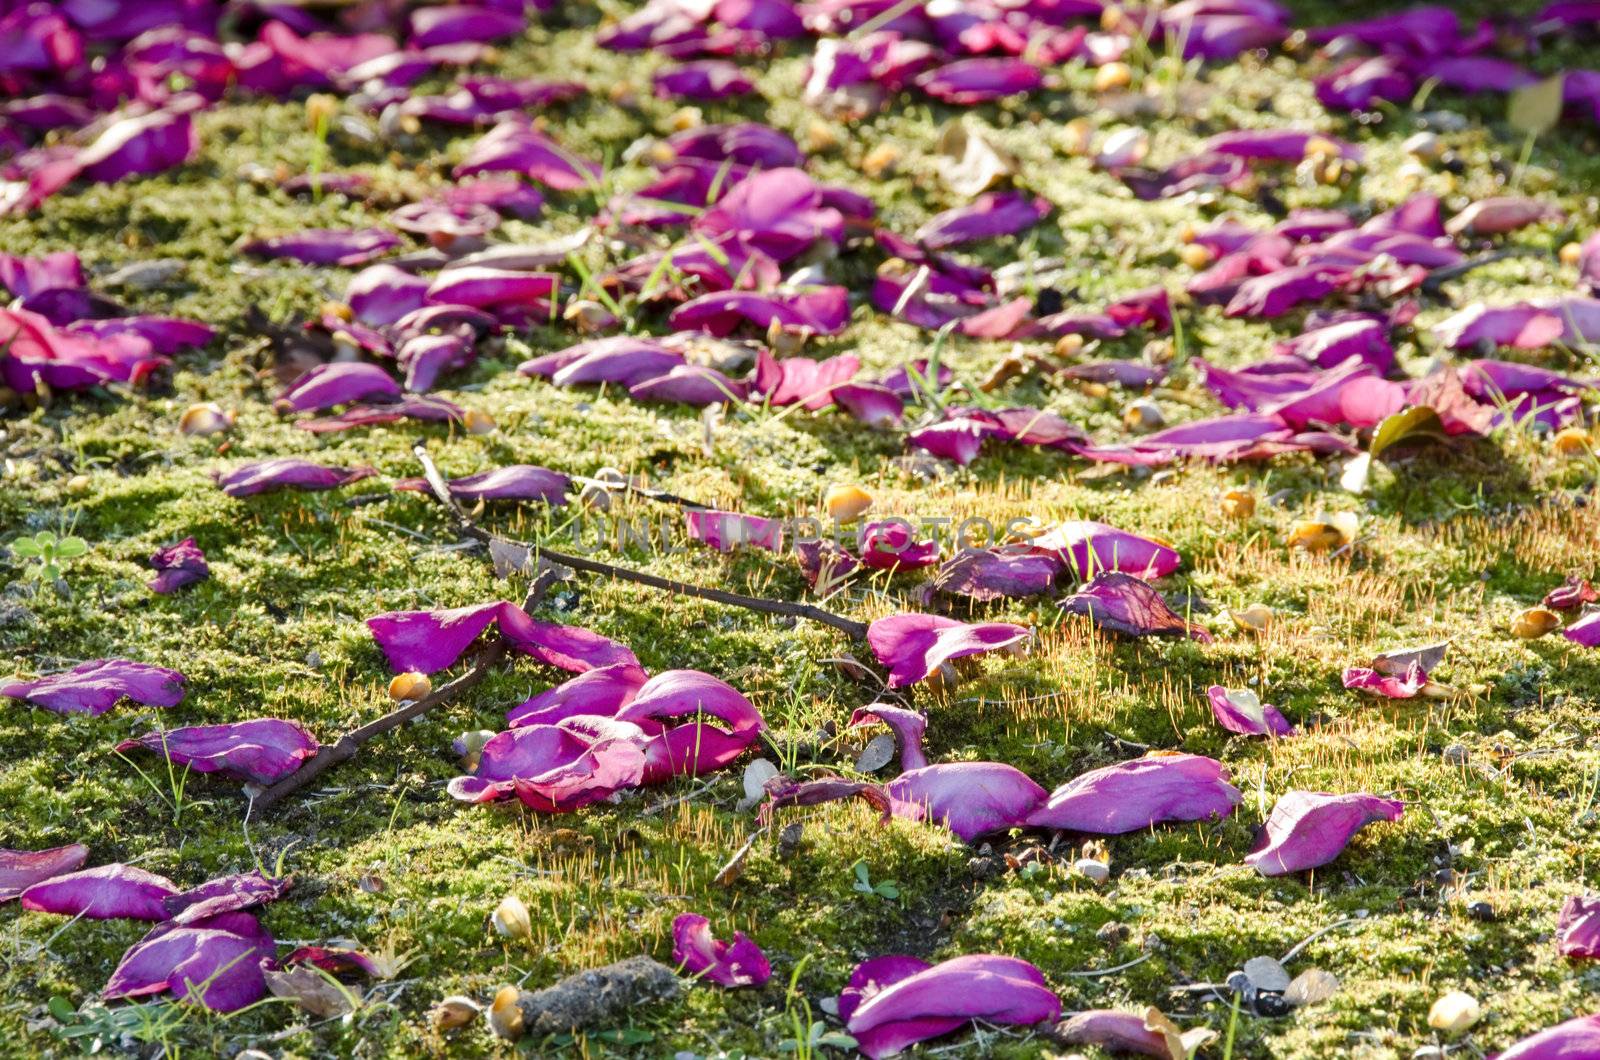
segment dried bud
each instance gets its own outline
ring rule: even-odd
[[[481,1007],[470,998],[458,994],[444,998],[429,1011],[430,1024],[436,1032],[441,1032],[458,1029],[471,1023],[481,1013]]]
[[[1258,635],[1264,635],[1269,632],[1275,620],[1275,613],[1271,607],[1261,603],[1254,603],[1244,608],[1230,612],[1234,622],[1241,630]]]
[[[469,434],[478,435],[493,433],[497,428],[495,421],[489,414],[477,409],[468,409],[463,418],[462,423]]]
[[[431,681],[427,675],[417,672],[405,672],[395,676],[390,683],[388,691],[391,698],[396,701],[415,701],[425,698],[432,690]]]
[[[1097,70],[1094,80],[1094,90],[1101,93],[1124,89],[1131,85],[1133,78],[1132,68],[1126,62],[1114,61],[1105,64]]]
[[[826,494],[824,504],[830,518],[841,523],[853,521],[871,508],[874,499],[864,489],[854,485],[837,485],[830,488]]]
[[[1210,265],[1214,258],[1213,254],[1210,249],[1200,244],[1191,242],[1184,245],[1178,253],[1179,258],[1184,265],[1197,270],[1203,269]]]
[[[530,914],[525,904],[514,895],[507,895],[494,910],[491,920],[496,932],[503,937],[515,939],[532,940],[532,928]]]
[[[1591,440],[1588,431],[1580,427],[1568,427],[1558,432],[1552,439],[1552,448],[1562,456],[1574,457],[1588,453],[1591,448]]]
[[[1254,514],[1256,507],[1256,499],[1253,493],[1244,489],[1230,489],[1222,495],[1220,506],[1223,514],[1228,518],[1241,521],[1251,518]]]
[[[227,432],[235,422],[236,414],[231,410],[225,410],[215,402],[192,404],[180,417],[179,427],[182,434],[193,436],[202,436]]]
[[[891,174],[900,160],[900,151],[894,145],[883,141],[864,157],[861,164],[862,171],[870,178],[881,179]]]
[[[1512,633],[1517,639],[1528,640],[1537,639],[1561,627],[1562,623],[1557,613],[1545,607],[1537,606],[1523,610],[1513,617],[1510,627]]]
[[[1481,1008],[1478,1001],[1470,995],[1460,991],[1450,991],[1439,998],[1430,1009],[1428,1021],[1430,1027],[1449,1035],[1459,1034],[1471,1028],[1481,1018]]]

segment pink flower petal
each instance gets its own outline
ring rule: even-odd
[[[1281,797],[1270,814],[1260,841],[1245,861],[1266,876],[1284,875],[1321,866],[1337,858],[1355,833],[1367,824],[1378,821],[1398,821],[1404,812],[1404,803],[1367,794],[1338,795],[1304,791],[1292,791]]]
[[[229,724],[184,727],[150,733],[117,744],[116,751],[125,752],[138,748],[165,755],[171,762],[201,773],[219,772],[234,779],[269,786],[298,769],[303,762],[316,754],[319,744],[304,727],[295,722],[274,718],[259,718]]]
[[[878,661],[889,670],[889,688],[903,687],[926,679],[947,662],[963,657],[1006,648],[1027,640],[1031,634],[1026,628],[1008,623],[968,624],[940,616],[914,613],[904,613],[876,619],[869,627],[867,639]]]
[[[16,898],[33,885],[74,871],[82,866],[88,857],[88,849],[84,845],[75,843],[58,847],[40,850],[22,850],[0,849],[0,904]]]
[[[185,676],[177,671],[125,660],[103,659],[86,662],[68,671],[26,682],[12,682],[0,687],[0,696],[22,700],[58,713],[102,714],[125,698],[153,707],[173,707],[183,700]]]
[[[707,917],[685,912],[674,919],[673,927],[673,959],[688,973],[726,987],[757,986],[765,984],[771,977],[771,967],[765,955],[756,944],[741,932],[735,932],[733,942],[727,943],[713,938]]]
[[[23,909],[69,916],[80,916],[90,919],[114,919],[123,918],[156,921],[166,920],[168,915],[162,900],[179,892],[170,880],[136,867],[122,864],[109,864],[56,876],[34,884],[20,894]]]
[[[1081,775],[1057,788],[1027,819],[1027,825],[1097,834],[1118,834],[1145,829],[1162,822],[1200,821],[1229,816],[1242,797],[1238,789],[1228,783],[1228,769],[1221,763],[1202,755],[1158,754],[1097,769]]]

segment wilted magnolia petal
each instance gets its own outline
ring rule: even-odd
[[[975,58],[946,63],[917,77],[914,82],[918,88],[938,100],[954,105],[965,106],[1032,91],[1043,85],[1043,76],[1038,68],[1019,59],[1007,58]]]
[[[1059,1018],[1061,1002],[1045,983],[1043,975],[1034,965],[1016,958],[984,954],[957,957],[933,966],[911,956],[883,956],[858,964],[838,1000],[838,1013],[861,1052],[872,1060],[893,1055],[918,1042],[948,1034],[975,1019],[989,1023],[1025,1026]]]
[[[299,458],[276,458],[245,464],[224,473],[214,473],[215,480],[224,493],[230,497],[239,498],[287,488],[312,491],[335,489],[376,474],[376,470],[370,467],[347,469],[323,466]]]
[[[100,995],[107,1001],[170,992],[181,998],[199,992],[198,1000],[208,1008],[222,1012],[235,1011],[254,1003],[266,994],[262,962],[272,958],[276,948],[272,938],[249,913],[225,913],[193,925],[160,924],[127,951]]]
[[[985,762],[957,762],[931,765],[905,772],[885,786],[894,816],[944,825],[967,843],[986,833],[1024,825],[1047,797],[1045,790],[1015,767],[1003,763]]]
[[[889,670],[889,687],[902,687],[926,679],[945,663],[955,659],[1009,647],[1029,639],[1030,631],[1024,627],[1006,623],[967,624],[941,616],[913,613],[904,613],[876,619],[869,627],[867,638],[877,660]]]
[[[831,392],[834,403],[868,427],[885,427],[898,426],[903,419],[904,401],[890,389],[879,384],[867,383],[847,383],[833,387]]]
[[[377,405],[357,404],[336,415],[295,421],[296,428],[314,433],[330,433],[368,426],[394,423],[407,419],[429,422],[466,423],[470,413],[457,405],[442,398],[408,395],[398,401]],[[370,469],[357,469],[363,472],[346,481],[351,481],[376,473]],[[334,488],[334,486],[318,487],[301,488]]]
[[[1502,196],[1476,201],[1451,219],[1445,226],[1446,232],[1452,235],[1468,234],[1481,236],[1503,234],[1546,219],[1564,220],[1565,212],[1556,204],[1523,197]]]
[[[755,90],[755,83],[738,65],[725,60],[702,60],[663,68],[654,75],[655,94],[663,98],[685,98],[694,100],[715,101],[747,94]]]
[[[392,973],[382,962],[359,950],[325,946],[301,946],[280,959],[283,966],[306,963],[335,975],[358,971],[375,978],[389,978]]]
[[[842,286],[823,286],[797,291],[713,291],[686,302],[673,311],[668,323],[676,331],[703,331],[723,338],[747,323],[764,334],[775,328],[787,333],[831,336],[842,332],[849,319],[848,291]]]
[[[1136,1054],[1155,1057],[1159,1060],[1186,1060],[1191,1051],[1185,1047],[1181,1036],[1170,1032],[1170,1020],[1153,1021],[1150,1017],[1155,1010],[1142,1014],[1106,1009],[1095,1009],[1075,1014],[1057,1026],[1057,1032],[1063,1041],[1075,1045],[1097,1046],[1113,1054]]]
[[[125,660],[103,659],[89,661],[70,670],[28,682],[12,682],[0,687],[0,696],[22,700],[58,713],[85,713],[99,716],[125,697],[148,706],[169,707],[177,705],[183,699],[185,676],[177,671]]]
[[[447,480],[446,484],[452,497],[467,504],[493,500],[539,501],[558,507],[565,505],[571,480],[565,475],[537,465],[517,464]],[[429,486],[424,478],[396,480],[393,487],[397,491],[429,492]]]
[[[1492,345],[1529,349],[1541,348],[1563,338],[1567,330],[1567,323],[1560,304],[1553,302],[1526,302],[1506,306],[1492,307],[1479,303],[1464,308],[1433,327],[1433,333],[1442,345],[1456,349],[1471,348],[1484,341]]]
[[[1255,693],[1246,689],[1230,689],[1215,684],[1206,691],[1216,722],[1229,731],[1245,735],[1285,736],[1294,733],[1294,728],[1273,705],[1263,704]]]
[[[729,551],[741,546],[751,547],[776,552],[782,549],[784,522],[780,520],[710,509],[689,509],[685,513],[687,535],[690,540],[703,543],[719,551]]]
[[[686,363],[682,354],[650,339],[637,339],[625,336],[613,336],[581,343],[563,350],[525,361],[517,369],[522,375],[547,377],[560,386],[601,383],[618,383],[629,386],[659,377]]]
[[[1200,150],[1204,153],[1228,155],[1254,160],[1298,162],[1306,156],[1308,146],[1314,146],[1314,141],[1327,144],[1332,153],[1347,159],[1359,160],[1361,151],[1353,145],[1326,134],[1290,129],[1251,129],[1236,130],[1215,135],[1202,143]]]
[[[264,258],[289,258],[306,264],[324,266],[350,266],[366,263],[400,245],[401,239],[393,233],[377,227],[358,230],[309,229],[294,234],[250,241],[241,248],[244,253]]]
[[[1367,824],[1378,821],[1398,821],[1404,812],[1404,803],[1367,794],[1340,795],[1293,790],[1281,797],[1271,811],[1259,844],[1244,860],[1266,876],[1278,876],[1318,867],[1337,858],[1355,833]]]
[[[644,783],[655,783],[677,775],[697,775],[727,766],[758,738],[766,724],[751,702],[729,684],[711,675],[692,670],[672,670],[654,676],[641,687],[633,700],[617,713],[617,720],[634,723],[652,732],[675,717],[696,719],[664,730],[651,744]],[[700,714],[720,722],[720,726],[697,720]]]
[[[12,900],[33,885],[74,871],[82,866],[88,857],[88,849],[84,845],[75,843],[58,847],[39,850],[22,850],[0,849],[0,904]]]
[[[352,277],[346,289],[345,300],[357,320],[376,327],[390,325],[427,304],[430,281],[388,264],[376,264],[364,269]]]
[[[1099,573],[1080,590],[1060,602],[1061,610],[1089,617],[1097,626],[1130,636],[1187,636],[1202,643],[1210,643],[1212,638],[1208,631],[1187,622],[1172,610],[1160,594],[1140,578],[1117,572]]]
[[[292,877],[269,877],[257,869],[247,872],[214,879],[189,890],[163,899],[163,905],[174,923],[191,924],[227,913],[237,912],[277,900],[292,886]]]
[[[90,146],[78,154],[76,161],[83,177],[97,182],[112,183],[134,176],[150,175],[184,164],[198,153],[199,141],[190,113],[157,110],[143,115],[124,118],[108,126]]]
[[[434,304],[464,305],[482,308],[541,304],[554,296],[559,289],[560,279],[553,273],[522,272],[486,266],[475,266],[447,270],[441,273],[427,291],[427,299]]]
[[[848,723],[852,727],[868,724],[873,721],[882,722],[894,730],[900,749],[900,760],[902,769],[907,770],[919,769],[929,764],[923,749],[923,741],[927,723],[926,717],[914,710],[886,703],[874,703],[854,710]]]
[[[580,715],[614,717],[635,698],[648,676],[637,667],[624,662],[586,671],[554,687],[536,695],[508,711],[507,720],[511,728],[540,724],[553,724],[565,718]]]
[[[834,542],[823,539],[811,539],[801,538],[794,543],[794,550],[802,573],[811,588],[820,592],[828,592],[840,586],[843,581],[861,568],[860,560]]]
[[[315,755],[320,745],[299,723],[275,718],[258,718],[230,724],[184,727],[148,733],[117,745],[116,750],[122,752],[140,748],[164,755],[173,763],[203,773],[216,772],[251,783],[269,785],[297,770],[303,761]]]
[[[1583,616],[1562,631],[1565,638],[1584,647],[1600,647],[1600,611],[1595,611]],[[4,689],[0,689],[0,693],[4,693]]]
[[[938,563],[939,545],[935,540],[916,541],[913,529],[908,521],[899,519],[889,519],[865,524],[859,533],[857,542],[863,564],[874,569],[888,570],[921,568]]]
[[[709,920],[700,914],[684,913],[675,918],[673,925],[673,959],[688,973],[726,987],[761,986],[771,978],[770,963],[759,947],[742,932],[735,931],[732,943],[723,942],[712,937]]]
[[[1025,193],[1012,191],[983,194],[969,205],[946,211],[932,218],[915,232],[914,237],[929,248],[940,249],[973,241],[1017,233],[1035,224],[1049,214],[1049,202],[1040,197],[1029,198]]]
[[[1080,579],[1087,579],[1106,571],[1120,572],[1143,578],[1163,577],[1175,571],[1181,564],[1181,558],[1176,550],[1166,543],[1097,522],[1080,520],[1065,522],[1027,541],[1030,548],[1053,555],[1075,572]]]
[[[23,909],[70,916],[82,916],[89,919],[113,919],[124,918],[157,921],[168,919],[162,900],[179,890],[170,880],[136,867],[123,864],[110,864],[59,875],[28,887],[20,896]]]
[[[743,401],[746,395],[746,386],[713,368],[694,365],[678,364],[665,374],[644,380],[629,386],[629,396],[635,400],[676,402],[701,407]]]
[[[1567,898],[1561,910],[1557,926],[1558,951],[1562,956],[1578,958],[1600,958],[1600,898],[1573,895]]]
[[[520,5],[514,10],[498,9],[491,5],[476,5],[460,4],[419,8],[410,15],[410,44],[412,48],[423,49],[466,42],[487,42],[521,33],[525,27]]]
[[[1495,1060],[1581,1060],[1600,1055],[1600,1013],[1572,1019],[1539,1032],[1518,1042],[1497,1056]]]
[[[515,649],[556,667],[577,672],[619,663],[639,664],[631,651],[621,644],[579,627],[542,623],[532,619],[515,604],[501,601],[447,610],[382,613],[365,621],[395,672],[433,673],[450,666],[487,627],[496,623]]]
[[[371,363],[346,361],[316,365],[297,378],[275,401],[275,407],[282,412],[320,411],[339,405],[377,398],[398,398],[401,394],[401,387],[383,368]]]
[[[1100,834],[1120,834],[1171,821],[1196,821],[1229,816],[1242,797],[1239,790],[1228,783],[1228,770],[1221,762],[1202,756],[1186,754],[1153,754],[1146,757],[1090,771],[1060,786],[1026,821],[1031,826]]]
[[[203,580],[209,576],[209,568],[203,552],[191,536],[181,541],[157,550],[150,558],[151,566],[159,573],[147,584],[150,589],[159,594],[169,594],[183,587]]]
[[[639,726],[609,718],[573,716],[552,725],[531,725],[498,734],[484,745],[475,776],[455,778],[447,788],[452,797],[465,802],[483,803],[514,794],[527,807],[543,813],[570,812],[647,781],[646,734]]]
[[[833,402],[833,389],[849,382],[859,370],[860,362],[854,354],[844,354],[820,362],[799,355],[777,360],[764,348],[758,355],[758,361],[751,389],[753,394],[764,399],[774,407],[800,403],[813,410],[824,408]]]
[[[1052,555],[1034,552],[1025,547],[1010,546],[997,549],[967,549],[948,560],[940,567],[928,588],[933,593],[964,597],[979,601],[1035,596],[1049,592],[1063,572],[1062,563]]]
[[[1428,682],[1428,677],[1418,662],[1412,662],[1403,674],[1397,675],[1384,673],[1377,669],[1362,667],[1347,667],[1342,676],[1342,682],[1345,688],[1368,692],[1390,698],[1403,699],[1415,697]]]
[[[493,171],[519,173],[556,190],[575,191],[594,185],[601,174],[601,167],[574,154],[531,126],[525,118],[519,115],[502,121],[470,148],[465,159],[454,171],[456,178]]]

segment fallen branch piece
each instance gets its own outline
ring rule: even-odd
[[[867,624],[807,604],[761,598],[690,584],[500,536],[478,526],[456,502],[424,445],[418,444],[412,449],[422,466],[432,495],[450,514],[462,534],[487,544],[500,543],[524,548],[548,561],[588,573],[602,575],[683,595],[695,597],[759,612],[811,620],[841,630],[854,639],[861,640],[866,636]]]
[[[583,971],[537,991],[522,991],[517,999],[526,1032],[536,1034],[574,1033],[592,1027],[626,1020],[637,1006],[676,998],[682,992],[682,983],[670,968],[647,956],[636,956],[600,968]]]

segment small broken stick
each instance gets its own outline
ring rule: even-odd
[[[305,787],[323,773],[355,757],[361,746],[377,736],[392,730],[442,704],[455,700],[478,684],[505,658],[509,650],[505,638],[497,638],[481,649],[474,664],[468,672],[436,689],[422,699],[406,703],[397,709],[343,735],[333,745],[325,745],[299,768],[270,787],[250,795],[250,813],[265,811],[290,794]],[[523,610],[528,611],[535,609],[562,574],[558,569],[547,567],[537,575],[524,601]]]
[[[682,992],[682,983],[672,969],[647,956],[635,956],[606,966],[577,973],[541,990],[520,992],[516,1002],[522,1013],[524,1032],[539,1034],[573,1033],[589,1028],[625,1020],[637,1006],[672,999]]]
[[[432,496],[448,511],[461,534],[488,545],[498,542],[523,549],[548,561],[587,573],[600,575],[758,612],[811,620],[841,630],[855,640],[865,640],[868,624],[808,604],[762,598],[686,583],[512,539],[491,532],[478,525],[457,503],[423,443],[419,443],[412,450],[422,466]]]

